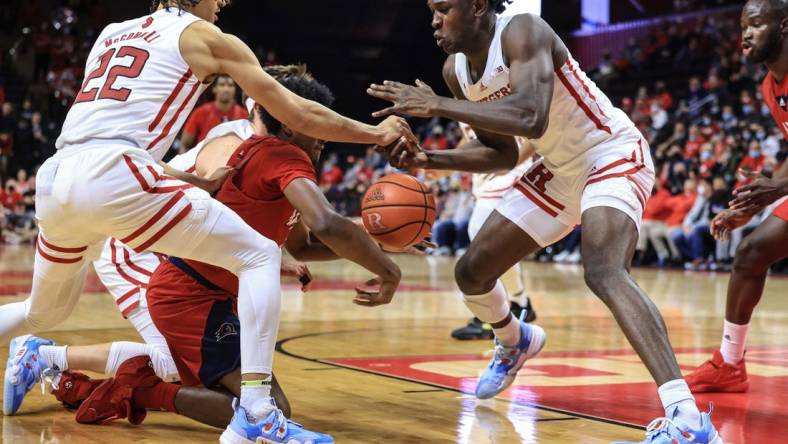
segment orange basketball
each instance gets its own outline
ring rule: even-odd
[[[404,248],[418,243],[430,235],[432,226],[436,217],[435,200],[428,188],[417,179],[409,175],[403,174],[392,174],[383,177],[368,189],[363,199],[361,214],[364,225],[368,232],[380,243],[391,248]]]

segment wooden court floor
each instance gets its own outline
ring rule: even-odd
[[[452,281],[453,259],[396,256],[405,273],[402,288],[392,305],[370,309],[351,304],[353,286],[368,276],[361,268],[339,262],[312,265],[316,288],[302,295],[292,283],[286,283],[275,371],[290,399],[295,419],[316,430],[331,433],[338,443],[607,443],[614,440],[642,440],[644,425],[661,413],[655,387],[603,305],[584,287],[581,267],[525,262],[526,284],[548,338],[544,351],[521,372],[513,387],[493,400],[479,402],[469,395],[490,354],[491,342],[458,342],[449,338],[449,331],[469,318]],[[715,404],[714,420],[727,442],[760,444],[783,441],[771,437],[788,434],[788,408],[782,401],[788,389],[788,278],[771,278],[750,330],[748,362],[752,388],[748,394],[698,396],[704,410],[710,401]],[[74,423],[73,414],[61,408],[52,397],[37,390],[28,396],[19,416],[2,418],[2,443],[124,443],[217,442],[220,431],[168,413],[150,413],[144,424],[135,427],[121,421],[109,426],[85,426]],[[641,286],[655,299],[664,316],[684,371],[708,358],[719,342],[728,274],[638,270],[634,273]],[[41,335],[62,343],[79,344],[138,339],[94,276],[90,278],[78,307],[69,320]],[[29,290],[32,247],[0,247],[0,304],[23,299]],[[0,358],[4,364],[8,350],[5,344],[0,348]]]

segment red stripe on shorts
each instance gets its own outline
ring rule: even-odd
[[[131,171],[144,191],[148,191],[150,189],[150,185],[147,182],[142,174],[137,167],[133,162],[130,157],[124,154],[123,156],[124,160]]]
[[[124,318],[128,317],[129,314],[134,310],[140,306],[140,301],[136,301],[130,305],[124,311],[123,309],[121,313]]]
[[[565,208],[564,206],[549,196],[545,193],[538,189],[534,185],[530,183],[525,181],[520,182],[527,185],[535,192],[546,201],[559,210],[564,210]]]
[[[123,304],[127,300],[136,294],[139,294],[139,288],[135,288],[131,290],[130,290],[124,294],[116,300],[116,304],[119,306]]]
[[[639,184],[630,176],[626,176],[628,180],[634,184],[635,186],[635,193],[637,198],[641,205],[642,209],[645,209],[646,202],[646,198],[644,197],[642,189],[641,189]]]
[[[123,250],[124,262],[129,268],[141,274],[145,275],[149,277],[152,276],[152,272],[145,269],[133,263],[131,259],[130,254],[128,250],[124,248]]]
[[[112,262],[115,266],[117,273],[125,280],[131,284],[138,287],[147,287],[147,284],[131,276],[123,270],[118,260],[116,260],[116,252],[115,239],[112,239],[110,243],[111,250]]]
[[[51,262],[55,263],[70,264],[80,262],[83,258],[82,256],[75,258],[66,259],[54,257],[49,255],[42,250],[40,242],[36,243],[38,253],[42,256],[41,257]]]
[[[585,187],[594,183],[618,177],[623,177],[637,172],[645,167],[645,165],[640,165],[625,171],[619,173],[615,173],[597,177],[589,180],[586,182]]]
[[[171,208],[175,206],[178,201],[185,196],[182,191],[178,191],[158,212],[141,227],[128,236],[119,240],[122,242],[127,244],[143,233],[162,218]],[[139,250],[135,249],[133,250],[137,251]]]
[[[153,244],[170,231],[173,227],[187,216],[190,212],[192,208],[191,202],[185,207],[159,231],[150,238],[146,242],[134,249],[134,251],[139,252],[147,250]]]
[[[59,247],[51,244],[45,240],[43,236],[39,234],[39,239],[42,244],[47,248],[54,251],[62,253],[79,253],[83,252],[87,250],[87,246],[71,248]]]
[[[514,187],[543,210],[547,213],[553,217],[557,217],[558,213],[539,200],[534,196],[524,187],[518,183],[514,185]]]

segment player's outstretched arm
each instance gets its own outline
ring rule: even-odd
[[[370,144],[388,144],[403,136],[416,140],[403,118],[388,118],[375,127],[344,117],[317,103],[298,96],[281,85],[263,70],[253,52],[237,37],[223,33],[215,26],[203,21],[198,21],[191,25],[182,33],[179,44],[182,56],[197,77],[203,80],[209,79],[216,74],[227,74],[233,78],[248,95],[263,106],[278,120],[288,127],[315,138],[330,141]]]
[[[401,272],[398,266],[382,252],[365,231],[348,219],[338,214],[327,200],[320,189],[313,181],[303,178],[298,178],[291,181],[284,189],[284,194],[293,207],[300,212],[304,224],[328,247],[338,255],[362,266],[379,277],[376,283],[381,287],[376,291],[359,291],[354,301],[358,305],[372,306],[390,303],[401,277]]]
[[[309,230],[301,220],[294,226],[285,243],[285,247],[290,254],[297,260],[302,261],[326,261],[335,260],[340,258],[334,251],[318,240],[312,238]]]
[[[489,102],[476,103],[437,96],[424,82],[418,82],[416,87],[386,80],[383,85],[371,85],[368,94],[392,102],[391,106],[372,115],[379,117],[394,114],[403,114],[421,117],[440,116],[464,122],[476,129],[481,129],[496,133],[527,137],[533,139],[541,137],[547,129],[550,103],[553,93],[553,82],[554,66],[552,52],[554,41],[554,33],[542,19],[528,14],[514,17],[502,35],[502,42],[504,53],[510,62],[510,77],[511,95]]]

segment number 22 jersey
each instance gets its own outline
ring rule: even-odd
[[[182,33],[188,26],[201,19],[176,7],[171,7],[146,16],[109,25],[102,31],[91,50],[86,63],[85,78],[73,105],[68,113],[56,145],[57,149],[105,139],[110,150],[113,141],[124,141],[148,152],[157,160],[162,159],[206,86],[192,72],[180,53],[179,43]]]

